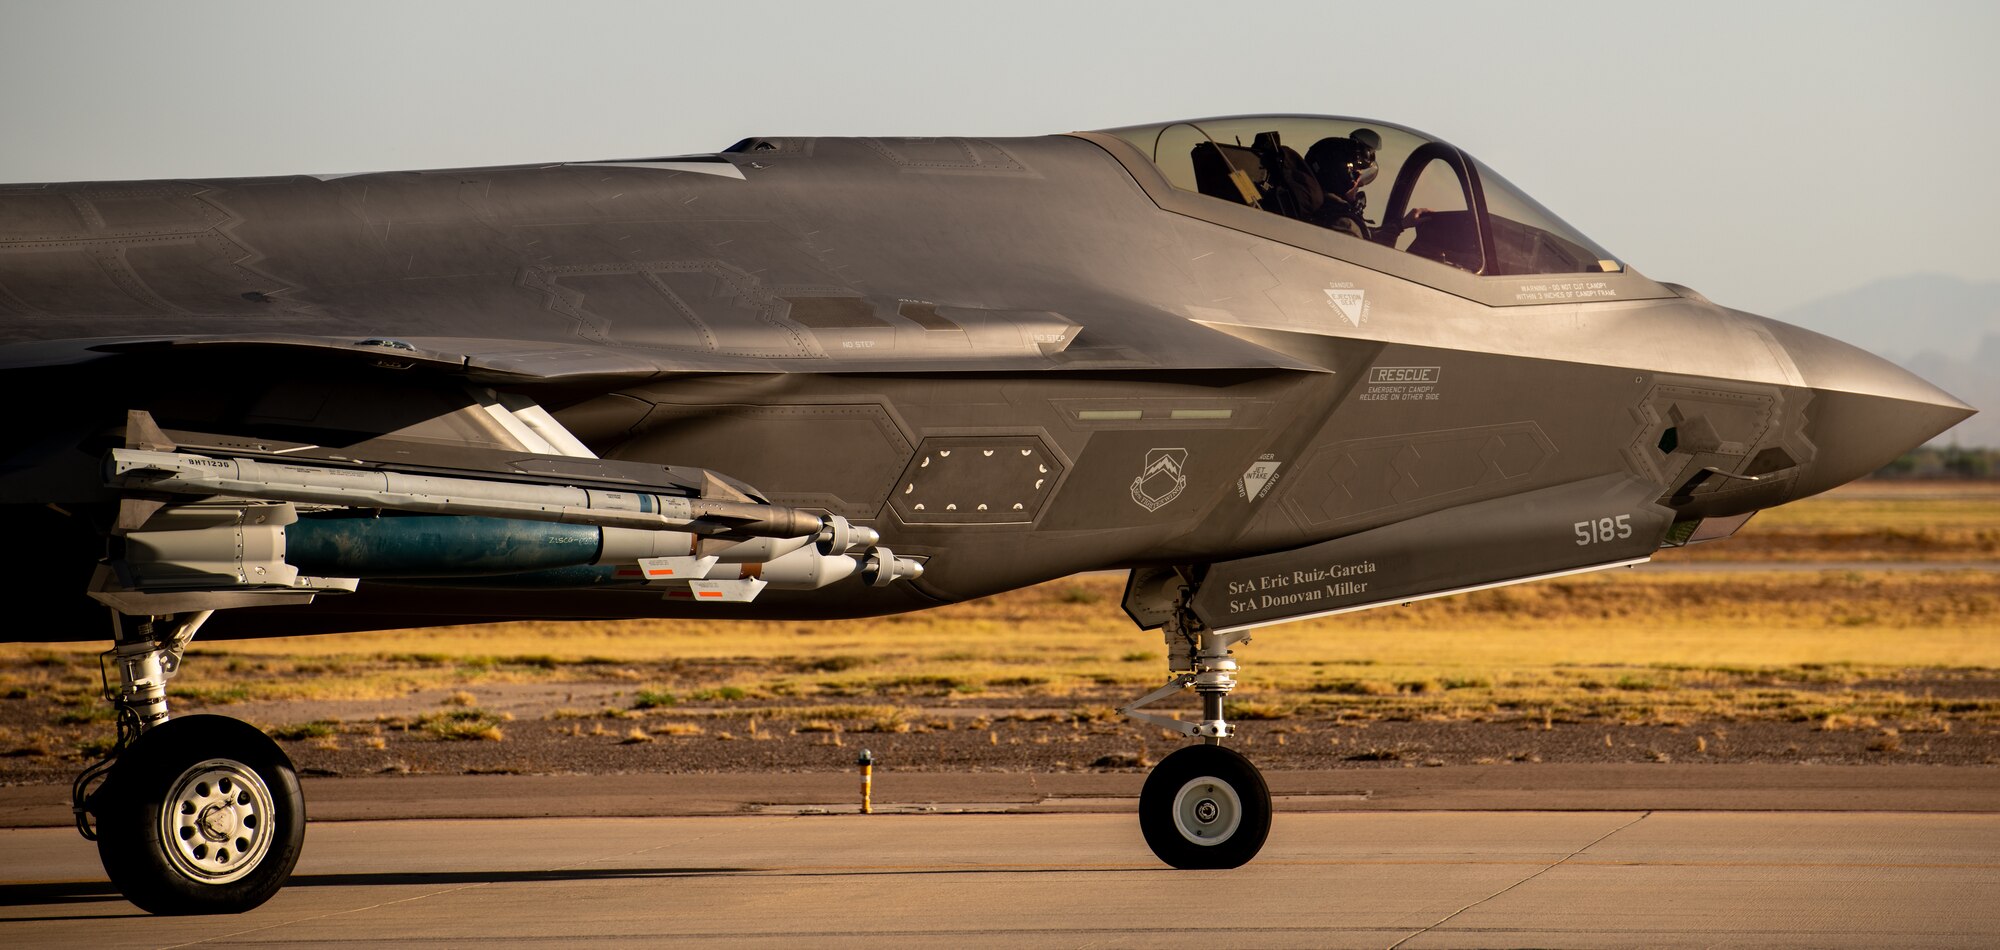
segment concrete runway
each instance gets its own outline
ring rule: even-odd
[[[1774,767],[1764,774],[1761,807],[1793,785],[1800,807],[1871,810],[1426,810],[1409,805],[1484,791],[1478,807],[1493,807],[1493,780],[1426,779],[1433,792],[1406,792],[1374,811],[1367,796],[1285,795],[1263,855],[1235,872],[1172,872],[1146,852],[1117,776],[1097,777],[1107,795],[1016,802],[1014,814],[953,813],[948,801],[934,813],[798,814],[813,807],[767,806],[764,814],[315,821],[293,884],[258,911],[230,918],[154,918],[141,915],[105,884],[92,846],[64,827],[0,829],[0,946],[35,947],[414,945],[493,946],[706,944],[720,946],[1388,947],[1633,946],[1993,946],[2000,939],[2000,802],[1990,768],[1943,772],[1942,811],[1873,811],[1906,778],[1906,797],[1927,797],[1925,767],[1839,773],[1843,791],[1810,793],[1812,769]],[[333,813],[360,819],[374,801],[385,816],[404,812],[378,783],[321,787]],[[597,798],[596,778],[552,776],[516,786],[515,810],[529,813],[568,784],[581,802]],[[1373,775],[1333,772],[1380,787],[1447,770],[1400,770]],[[1638,802],[1650,795],[1608,771],[1583,775]],[[514,778],[460,779],[461,787],[505,788]],[[1660,794],[1670,802],[1700,791],[1685,784]],[[557,814],[602,811],[547,802]]]

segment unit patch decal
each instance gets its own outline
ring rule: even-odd
[[[1186,488],[1185,466],[1188,452],[1186,448],[1155,448],[1148,450],[1142,472],[1130,485],[1131,499],[1150,512],[1156,511],[1176,499]]]
[[[1239,497],[1248,502],[1254,502],[1262,497],[1275,484],[1280,463],[1271,454],[1265,454],[1249,467],[1238,481]]]

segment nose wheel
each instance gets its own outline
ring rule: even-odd
[[[1219,745],[1187,745],[1168,756],[1149,774],[1140,798],[1140,827],[1151,850],[1164,862],[1179,869],[1227,869],[1243,865],[1258,853],[1268,836],[1271,817],[1271,802],[1268,788],[1257,769],[1242,755]]]

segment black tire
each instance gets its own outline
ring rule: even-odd
[[[1218,745],[1187,745],[1167,757],[1149,774],[1140,799],[1140,826],[1150,848],[1164,862],[1178,869],[1228,869],[1244,865],[1260,851],[1268,835],[1272,810],[1268,788],[1257,769],[1242,755]]]
[[[156,915],[238,914],[263,904],[285,884],[302,850],[306,816],[296,772],[281,747],[252,726],[228,717],[200,715],[173,719],[141,735],[122,755],[88,806],[95,818],[100,859],[111,881],[130,902]]]

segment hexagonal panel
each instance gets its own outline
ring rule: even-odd
[[[1033,523],[1062,475],[1061,464],[1037,436],[950,436],[925,438],[892,493],[891,504],[903,523],[989,525]]]

